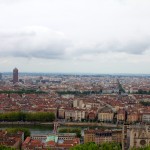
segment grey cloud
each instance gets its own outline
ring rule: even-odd
[[[1,57],[5,56],[22,57],[26,57],[31,58],[33,57],[38,58],[57,59],[63,59],[64,56],[65,58],[66,48],[69,47],[69,42],[63,34],[59,32],[53,31],[49,29],[41,27],[30,27],[28,28],[23,29],[20,31],[19,29],[17,32],[7,33],[0,33],[0,47]]]
[[[0,51],[1,53],[0,57],[12,56],[15,57],[34,58],[55,59],[72,59],[76,57],[81,57],[88,54],[89,55],[96,55],[101,53],[114,52],[122,52],[130,54],[136,54],[140,55],[144,53],[146,51],[150,49],[150,37],[134,38],[133,37],[127,40],[122,40],[122,41],[111,39],[104,41],[100,41],[94,44],[86,43],[84,45],[80,46],[76,43],[74,43],[74,46],[70,41],[72,40],[68,40],[63,33],[55,31],[53,31],[47,28],[43,27],[28,27],[23,29],[18,29],[17,31],[13,32],[0,32]]]
[[[118,41],[113,41],[113,39],[110,43],[110,41],[101,42],[97,44],[87,47],[83,47],[83,46],[80,48],[78,48],[78,51],[74,53],[77,54],[77,52],[79,52],[78,55],[91,54],[95,54],[111,52],[119,52],[117,53],[123,52],[129,54],[141,55],[148,50],[150,50],[150,38],[145,39],[145,38],[142,40],[131,40],[122,42]]]
[[[117,48],[117,51],[121,51],[132,54],[138,54],[138,55],[142,54],[150,48],[150,39],[149,41],[147,40],[143,41],[130,42],[125,45],[121,46],[118,50]]]

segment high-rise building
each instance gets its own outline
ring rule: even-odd
[[[18,82],[18,70],[19,69],[15,68],[13,70],[13,82],[14,84]]]

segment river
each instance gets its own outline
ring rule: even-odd
[[[31,136],[34,135],[46,135],[52,133],[53,133],[53,128],[51,127],[47,128],[49,127],[43,128],[44,127],[40,128],[42,127],[39,128],[35,126],[36,127],[30,127],[26,126],[28,127],[22,127],[24,128],[28,128],[30,130]],[[0,130],[6,129],[9,128],[16,128],[16,126],[12,126],[2,127],[0,125]],[[85,128],[81,128],[80,126],[81,132],[82,136]],[[59,127],[62,128],[68,128],[64,126],[65,127]],[[71,128],[73,128],[72,126]]]

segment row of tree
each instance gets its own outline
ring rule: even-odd
[[[55,116],[54,113],[48,112],[36,112],[32,113],[18,112],[9,112],[7,113],[0,113],[0,121],[28,121],[33,122],[37,121],[42,122],[51,122],[55,120]]]
[[[15,150],[15,148],[8,147],[3,145],[0,145],[0,150]]]
[[[11,91],[13,90],[5,91],[0,91],[0,94],[46,94],[46,92],[38,90],[32,89],[28,90],[22,89],[23,90],[19,90]]]
[[[120,84],[119,80],[118,79],[118,84],[119,92],[122,93],[120,92],[124,93],[125,93],[124,87],[123,89],[121,82]]]
[[[135,94],[143,94],[150,95],[150,91],[145,91],[141,89],[139,89],[137,93],[136,91]]]
[[[29,135],[30,137],[30,133],[31,134],[29,129],[27,128],[8,128],[6,129],[8,133],[18,133],[16,132],[20,131],[24,132],[24,139],[26,139]]]
[[[79,137],[80,139],[81,135],[81,129],[75,128],[61,128],[63,129],[59,129],[59,133],[76,133],[77,137]]]
[[[146,101],[140,101],[141,104],[145,106],[150,106],[150,102],[149,101],[145,102]]]
[[[96,144],[94,142],[90,142],[85,144],[79,145],[78,145],[70,149],[71,150],[121,150],[121,145],[117,143],[110,143]]]
[[[102,90],[98,90],[100,91],[82,91],[84,92],[78,91],[58,91],[56,92],[60,95],[72,94],[73,95],[86,95],[97,94],[101,94],[102,92]]]

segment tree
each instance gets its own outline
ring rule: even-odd
[[[6,129],[8,133],[18,133],[16,132],[20,131],[24,132],[24,139],[26,139],[26,137],[30,136],[30,130],[26,128],[8,128]]]
[[[120,144],[116,143],[112,143],[114,142],[110,143],[96,144],[94,142],[90,142],[85,144],[79,145],[78,145],[70,149],[71,150],[121,150],[121,148]]]
[[[145,106],[150,106],[150,102],[148,101],[144,102],[146,101],[140,101],[140,105],[141,104]]]
[[[110,143],[104,143],[99,145],[99,150],[121,150],[121,147],[119,143],[115,143],[114,142]]]
[[[136,147],[129,149],[132,150],[150,150],[150,146],[146,146],[146,147],[141,148],[143,147],[139,148],[136,148]]]
[[[15,150],[15,148],[8,147],[3,145],[0,145],[0,150]]]
[[[85,144],[74,146],[76,147],[73,147],[69,150],[98,150],[98,144],[97,146],[94,142],[90,142]]]
[[[81,130],[76,128],[62,128],[64,129],[59,129],[59,133],[76,133],[76,136],[80,138],[81,136]]]
[[[51,122],[55,120],[55,116],[54,113],[48,112],[39,112],[31,113],[15,112],[10,112],[8,113],[0,113],[0,121],[32,121],[30,122],[34,121],[45,122],[49,122],[49,121]]]

